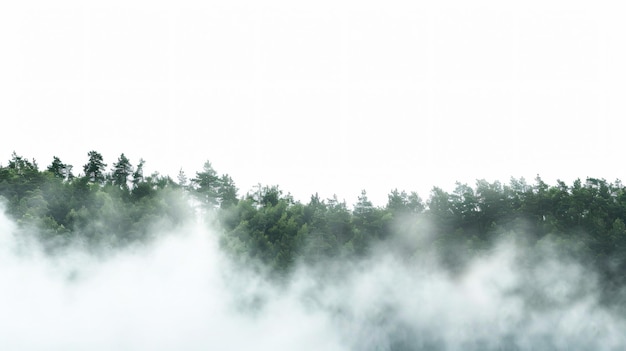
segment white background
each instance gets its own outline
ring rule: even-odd
[[[623,178],[623,120],[626,110],[626,15],[620,1],[275,1],[123,1],[3,1],[0,7],[0,161],[5,166],[13,152],[36,160],[44,169],[56,154],[79,174],[90,150],[100,151],[110,167],[122,151],[135,163],[143,156],[148,171],[158,171],[175,177],[181,167],[190,177],[209,159],[220,173],[229,173],[244,193],[257,183],[276,184],[305,202],[314,191],[327,198],[334,193],[352,203],[364,188],[377,205],[383,205],[391,188],[416,190],[426,199],[433,185],[451,190],[456,180],[473,184],[476,178],[505,181],[523,175],[530,183],[538,173],[548,182],[588,177]]]

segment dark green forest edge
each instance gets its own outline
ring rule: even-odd
[[[336,198],[324,199],[314,194],[306,204],[295,200],[276,186],[260,186],[240,197],[231,176],[218,174],[209,161],[190,179],[181,171],[176,180],[159,174],[143,175],[143,159],[135,167],[123,154],[108,168],[99,152],[91,151],[81,173],[74,175],[72,166],[65,164],[57,157],[42,171],[37,163],[14,153],[6,166],[0,166],[0,198],[8,215],[16,220],[25,233],[36,232],[44,246],[51,253],[77,243],[94,250],[127,246],[152,240],[157,233],[183,225],[198,211],[222,232],[220,242],[224,249],[242,262],[259,262],[271,272],[286,276],[297,262],[318,263],[338,258],[357,260],[366,256],[374,247],[387,249],[402,258],[411,259],[426,251],[439,253],[441,264],[452,272],[461,271],[469,259],[489,251],[500,239],[507,238],[532,250],[547,241],[556,247],[558,254],[575,259],[598,272],[605,292],[617,292],[626,285],[626,189],[620,181],[609,183],[603,179],[575,180],[571,186],[559,181],[554,185],[548,185],[538,176],[531,185],[523,179],[511,179],[508,184],[478,180],[473,187],[459,183],[451,194],[435,186],[426,202],[415,193],[395,190],[389,192],[387,205],[381,207],[373,206],[364,190],[352,207]]]

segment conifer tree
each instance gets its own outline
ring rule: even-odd
[[[113,184],[122,187],[120,188],[128,189],[128,181],[133,172],[133,168],[130,162],[123,152],[118,159],[118,162],[113,164],[112,175]]]
[[[103,183],[105,179],[105,175],[104,172],[107,165],[103,162],[103,158],[101,154],[95,151],[91,151],[88,153],[89,159],[89,163],[85,164],[83,168],[86,176],[90,182],[99,183]]]

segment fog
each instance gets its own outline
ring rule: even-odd
[[[395,250],[381,247],[365,260],[347,262],[337,261],[315,266],[299,264],[287,281],[277,283],[255,269],[247,269],[235,264],[218,249],[219,232],[201,223],[191,223],[174,232],[161,234],[155,243],[93,255],[82,249],[70,249],[53,255],[45,254],[30,234],[0,213],[0,346],[4,350],[406,350],[622,350],[626,345],[626,324],[623,316],[601,304],[594,274],[571,260],[555,256],[548,241],[542,243],[541,254],[532,256],[511,241],[502,243],[455,275],[440,267],[435,253],[419,250],[419,246],[432,238],[411,238],[418,251],[410,260],[390,253]]]

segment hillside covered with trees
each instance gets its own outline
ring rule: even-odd
[[[531,185],[523,179],[511,179],[508,184],[478,180],[475,185],[460,184],[450,193],[436,187],[425,201],[414,192],[391,190],[383,207],[373,206],[364,189],[355,204],[348,204],[335,198],[323,199],[314,193],[306,204],[296,200],[277,186],[259,186],[245,194],[240,194],[233,179],[226,174],[219,174],[208,161],[190,178],[181,171],[176,180],[156,173],[147,176],[143,171],[144,160],[134,164],[123,154],[109,165],[97,151],[90,151],[80,173],[56,157],[46,167],[15,153],[5,166],[0,166],[0,202],[4,203],[5,210],[27,233],[36,232],[40,240],[51,253],[73,243],[79,243],[93,250],[120,247],[153,240],[157,232],[181,225],[199,213],[221,232],[220,242],[224,249],[242,262],[261,262],[277,275],[286,275],[299,262],[314,264],[337,258],[357,260],[376,248],[390,250],[408,260],[427,252],[437,252],[443,265],[453,272],[461,270],[469,259],[489,250],[501,240],[508,239],[531,249],[548,240],[556,245],[558,252],[597,270],[607,292],[616,291],[626,286],[626,189],[620,181],[610,183],[603,179],[588,178],[568,184],[560,181],[553,185],[547,184],[538,176]]]

